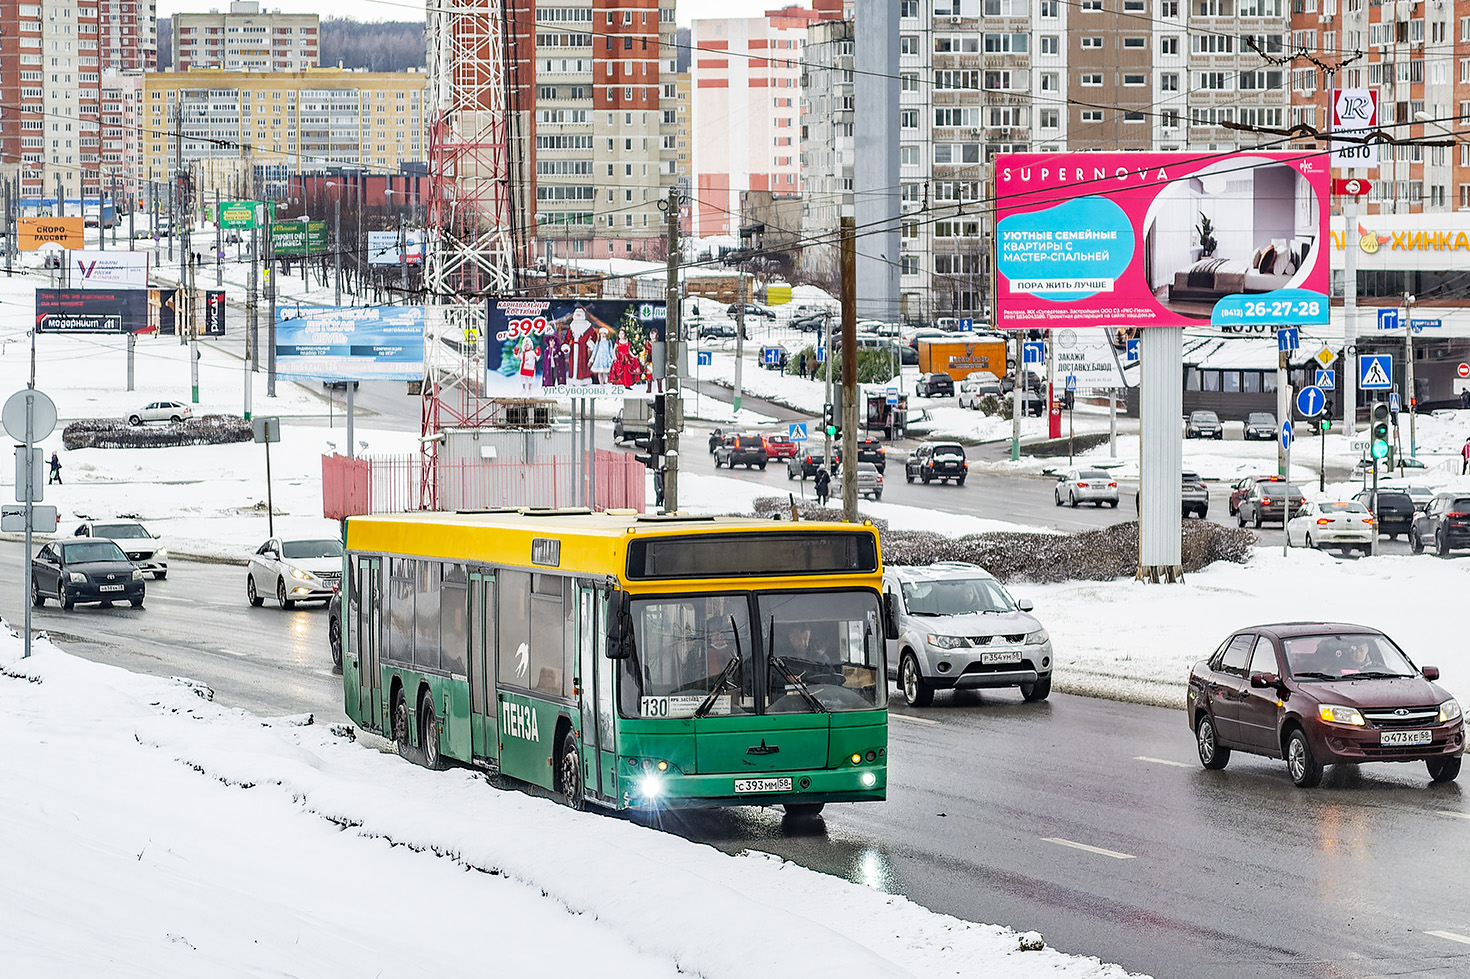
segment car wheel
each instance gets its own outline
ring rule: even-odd
[[[1070,507],[1074,509],[1078,508],[1079,502],[1073,493],[1069,492],[1068,502]]]
[[[1237,510],[1236,513],[1238,527],[1243,528],[1246,526],[1245,514],[1241,510]]]
[[[911,484],[914,480],[914,475],[906,470],[905,475],[906,482]],[[1058,506],[1060,506],[1060,501],[1058,501]]]
[[[62,609],[68,611],[74,609],[75,605],[75,600],[67,591],[66,586],[62,583],[58,583],[58,593],[57,600]]]
[[[819,815],[823,809],[825,803],[791,803],[782,805],[787,817],[794,819],[811,819]]]
[[[1263,516],[1258,510],[1253,517],[1253,525],[1256,529],[1260,529],[1263,524]]]
[[[1310,533],[1305,536],[1305,546],[1310,549],[1316,547],[1316,546]],[[1288,539],[1289,537],[1289,530],[1288,532]]]
[[[1426,764],[1430,778],[1435,782],[1446,782],[1455,780],[1460,772],[1462,756],[1457,755],[1449,757],[1444,757],[1426,760]]]
[[[716,455],[714,459],[714,464],[717,469],[721,468],[722,464],[720,458]]]
[[[390,731],[396,746],[397,753],[402,757],[411,761],[416,760],[415,753],[409,739],[409,717],[405,700],[401,689],[394,694],[390,711]]]
[[[1211,717],[1208,713],[1203,713],[1196,725],[1197,750],[1201,763],[1206,769],[1215,770],[1223,769],[1228,764],[1231,754],[1231,749],[1219,744],[1218,736]]]
[[[1198,515],[1202,520],[1207,518],[1208,509],[1207,507],[1201,509],[1197,511]]]
[[[167,579],[167,570],[160,570],[155,572],[155,580],[160,581]]]
[[[873,501],[880,501],[882,496],[881,492],[873,494]]]
[[[286,586],[283,578],[278,578],[278,582],[276,591],[276,595],[279,606],[283,609],[289,610],[295,608],[295,601],[287,597]]]
[[[1118,500],[1109,501],[1109,507],[1112,509],[1116,509],[1118,506]]]
[[[1302,788],[1312,788],[1320,783],[1324,768],[1313,756],[1310,745],[1303,730],[1297,727],[1289,735],[1285,753],[1289,776],[1294,784]]]
[[[930,475],[926,474],[921,474],[921,479],[922,483],[926,485],[930,483],[931,479]]]
[[[1417,530],[1411,529],[1409,536],[1409,542],[1412,553],[1417,554],[1423,553],[1424,549],[1424,544],[1422,539]]]
[[[128,420],[130,425],[135,426],[139,426],[143,423],[141,417],[135,414],[130,416]]]
[[[1436,546],[1436,553],[1440,556],[1445,557],[1449,555],[1450,550],[1448,545],[1447,538],[1442,532],[1437,532],[1435,544]]]
[[[788,474],[788,481],[794,481],[796,477],[788,466],[787,476]]]
[[[760,463],[758,467],[761,471],[765,471],[767,467],[767,463]]]
[[[180,416],[176,415],[172,415],[170,418],[170,423],[175,425],[180,424],[182,420]]]
[[[338,617],[331,617],[329,621],[329,643],[332,659],[334,673],[340,673],[342,666],[342,648],[341,625]]]
[[[955,480],[955,486],[963,486],[965,481],[966,477],[962,476]]]
[[[1032,682],[1026,682],[1019,685],[1021,694],[1026,702],[1038,702],[1048,698],[1051,687],[1051,679],[1049,675]]]
[[[1056,507],[1062,507],[1062,502],[1059,493],[1054,491],[1054,499]]]
[[[583,810],[585,806],[585,786],[582,775],[582,763],[576,735],[569,729],[563,737],[559,750],[558,761],[557,783],[563,804],[574,810]]]
[[[139,609],[143,608],[145,598],[145,594],[139,594],[137,597],[129,599],[131,607],[135,609]]]
[[[440,751],[440,724],[433,704],[432,695],[426,692],[421,700],[419,712],[420,738],[420,763],[426,768],[437,771],[447,767]]]
[[[258,594],[252,574],[247,574],[247,596],[251,606],[258,607],[262,605],[264,600],[262,596]]]
[[[915,655],[911,652],[905,652],[900,665],[900,686],[906,702],[913,707],[927,707],[932,703],[934,690],[921,674]]]
[[[34,607],[39,608],[44,607],[45,601],[45,596],[41,593],[37,579],[33,575],[31,581],[31,600]]]

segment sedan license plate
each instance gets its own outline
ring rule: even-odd
[[[112,584],[108,585],[99,585],[99,591],[104,592],[118,592],[123,591],[124,586],[120,584]]]
[[[792,778],[788,777],[768,778],[736,779],[734,783],[734,789],[737,794],[768,792],[791,791],[792,787]]]
[[[1021,662],[1021,654],[1017,651],[1004,652],[982,653],[980,657],[981,665],[1013,664]]]
[[[1388,746],[1402,746],[1425,745],[1432,743],[1432,732],[1425,730],[1418,731],[1385,731],[1381,733],[1381,745]]]

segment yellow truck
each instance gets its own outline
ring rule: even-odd
[[[987,371],[1000,378],[1007,374],[1007,343],[1005,337],[987,336],[968,340],[954,339],[918,339],[919,369],[921,373],[947,373],[956,383],[975,371]]]

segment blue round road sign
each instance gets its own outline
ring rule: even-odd
[[[1321,414],[1325,407],[1326,400],[1324,391],[1320,387],[1312,386],[1305,386],[1298,394],[1296,400],[1296,406],[1299,413],[1305,417],[1311,418]]]
[[[1292,426],[1290,421],[1284,421],[1281,426],[1280,437],[1281,445],[1285,448],[1289,448],[1291,444],[1293,433]]]

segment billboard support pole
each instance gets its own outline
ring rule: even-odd
[[[135,388],[135,354],[136,334],[129,332],[127,336],[126,388],[131,393]]]
[[[354,437],[354,388],[357,382],[349,379],[346,383],[346,418],[347,454],[349,458],[355,458]]]
[[[1136,578],[1157,584],[1161,579],[1172,583],[1182,580],[1181,499],[1182,442],[1178,433],[1183,401],[1182,352],[1183,327],[1154,326],[1142,329],[1140,377],[1139,565]]]
[[[334,227],[333,235],[334,247],[333,251],[335,280],[334,295],[334,305],[341,307],[342,274],[341,261],[341,249],[340,204],[340,195],[334,199],[333,215]]]
[[[215,195],[214,222],[215,226],[215,241],[214,245],[216,262],[216,287],[222,287],[222,267],[223,243],[220,222],[220,207],[221,203],[220,190],[216,186]]]
[[[1284,421],[1290,418],[1291,406],[1291,399],[1288,387],[1288,352],[1282,350],[1278,356],[1277,379],[1277,417],[1279,421]],[[1287,460],[1284,449],[1278,439],[1278,472],[1284,477],[1289,479],[1289,474],[1286,470]]]
[[[268,338],[267,365],[267,397],[272,398],[276,397],[276,284],[273,272],[273,209],[266,207],[266,227],[262,246],[265,250],[265,264],[266,286],[269,319],[267,325]]]
[[[1012,399],[1012,433],[1010,457],[1012,462],[1019,461],[1020,455],[1021,417],[1023,406],[1023,364],[1024,348],[1023,343],[1024,331],[1017,330],[1014,337],[1015,345]]]

